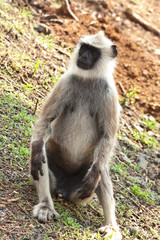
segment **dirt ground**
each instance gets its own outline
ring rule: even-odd
[[[120,97],[124,96],[128,92],[132,92],[134,88],[138,93],[136,97],[135,106],[142,111],[154,115],[159,121],[160,117],[160,63],[160,37],[152,32],[147,30],[138,23],[131,20],[125,13],[128,8],[132,9],[133,12],[138,14],[143,19],[147,21],[156,28],[160,28],[160,21],[159,17],[160,11],[160,2],[154,0],[150,4],[143,0],[141,1],[135,1],[131,0],[126,2],[121,0],[115,1],[88,1],[84,0],[78,1],[71,1],[71,8],[80,21],[77,21],[69,14],[65,5],[63,5],[58,10],[56,4],[58,1],[33,1],[32,0],[28,2],[32,9],[36,10],[36,13],[41,22],[50,28],[56,36],[59,36],[59,42],[64,41],[68,43],[76,44],[80,37],[86,34],[93,34],[100,30],[103,30],[107,36],[113,40],[117,45],[119,54],[117,68],[115,74],[115,78]]]

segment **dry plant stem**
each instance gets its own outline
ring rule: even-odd
[[[89,207],[98,215],[96,216],[102,217],[102,214],[91,206],[90,204]]]
[[[19,203],[17,204],[22,211],[30,218],[31,217],[28,212],[24,209],[22,207]]]
[[[71,16],[77,21],[79,21],[79,20],[72,11],[70,7],[69,2],[68,0],[65,0],[67,7],[67,9]]]
[[[8,188],[3,184],[0,182],[1,185],[6,189]]]
[[[33,113],[33,115],[35,115],[37,108],[39,100],[37,98],[36,101],[35,107]]]
[[[118,82],[118,83],[120,87],[120,88],[125,95],[126,93],[126,92],[121,82]]]
[[[69,208],[73,211],[80,217],[83,222],[85,222],[85,221],[79,212],[77,211],[66,203],[64,201],[64,205]]]
[[[159,36],[160,36],[160,30],[157,28],[155,27],[157,26],[153,26],[148,22],[144,19],[140,17],[137,13],[133,12],[130,8],[128,8],[125,10],[125,14],[132,20],[140,24],[141,25],[146,29],[150,31]]]

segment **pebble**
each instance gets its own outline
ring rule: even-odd
[[[138,126],[135,126],[135,127],[140,133],[144,131],[142,127]]]
[[[40,24],[36,26],[34,26],[34,30],[35,30],[39,33],[43,33],[47,35],[51,33],[51,29],[47,26],[42,24],[40,26]]]
[[[155,180],[156,176],[156,171],[154,169],[150,168],[149,168],[148,172],[148,176],[151,180]]]
[[[4,204],[0,204],[0,208],[5,208],[6,206]]]
[[[138,227],[134,226],[130,226],[128,227],[133,234],[138,234]]]
[[[144,76],[147,76],[148,74],[148,72],[145,68],[142,72]]]
[[[148,156],[145,154],[140,154],[139,156],[138,154],[137,160],[138,164],[142,169],[146,169],[148,165],[149,156]]]
[[[155,52],[156,55],[160,56],[160,49],[156,49]]]
[[[34,227],[33,224],[30,224],[29,227],[31,229],[35,228]]]
[[[150,121],[155,121],[155,118],[153,116],[149,116],[148,119]]]
[[[116,17],[116,21],[118,22],[122,19],[120,17]]]
[[[156,153],[156,155],[159,159],[160,157],[160,152]]]

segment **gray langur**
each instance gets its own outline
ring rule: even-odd
[[[47,98],[43,106],[38,120],[35,125],[33,139],[31,145],[30,174],[33,181],[37,189],[39,199],[39,203],[34,207],[33,214],[40,222],[45,222],[53,216],[60,217],[54,208],[51,193],[54,193],[75,203],[81,203],[86,202],[92,198],[96,193],[104,212],[104,226],[99,229],[106,233],[113,231],[115,240],[122,239],[116,222],[115,213],[115,205],[113,195],[113,190],[109,172],[109,160],[112,155],[116,140],[116,135],[119,124],[120,108],[117,92],[113,77],[113,72],[116,64],[117,48],[105,35],[102,31],[94,35],[85,36],[81,38],[76,47],[68,70],[55,85],[53,89]]]

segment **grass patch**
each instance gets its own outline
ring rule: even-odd
[[[21,100],[16,97],[13,93],[5,93],[7,94],[2,94],[0,97],[1,119],[1,125],[0,146],[3,150],[3,152],[4,156],[8,154],[9,151],[10,158],[11,156],[10,163],[11,165],[25,167],[28,163],[27,159],[28,160],[30,152],[28,146],[29,148],[29,144],[32,134],[32,124],[35,120],[36,118],[30,114],[29,115],[28,109],[30,112],[30,108],[28,106],[21,102]]]
[[[150,193],[149,195],[148,191],[145,191],[140,187],[136,185],[132,187],[130,187],[130,188],[133,193],[139,198],[144,200],[149,203],[152,204],[154,203],[153,198],[152,200]]]
[[[140,142],[145,144],[149,147],[152,147],[156,149],[159,147],[159,143],[157,138],[155,136],[151,136],[149,132],[145,131],[144,132],[140,132],[135,129],[132,134],[136,141],[140,141]]]

